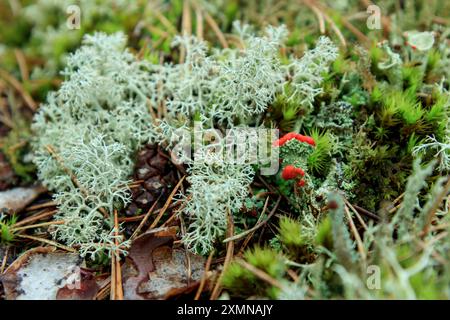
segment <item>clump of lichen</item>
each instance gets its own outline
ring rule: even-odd
[[[121,32],[110,36],[98,33],[85,36],[82,47],[69,57],[64,73],[66,78],[58,91],[49,93],[47,101],[35,116],[32,128],[36,136],[33,146],[35,152],[34,161],[37,165],[39,178],[49,189],[55,192],[54,198],[60,208],[56,218],[66,222],[55,227],[52,235],[67,244],[80,246],[80,251],[85,254],[89,252],[95,253],[114,243],[111,233],[111,220],[104,217],[105,213],[111,215],[114,209],[124,205],[129,201],[128,184],[134,165],[132,156],[139,146],[151,140],[150,119],[147,107],[147,96],[150,92],[149,85],[150,67],[148,63],[138,60],[125,49],[126,39]]]

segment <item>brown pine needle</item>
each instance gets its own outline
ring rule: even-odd
[[[184,0],[183,3],[182,23],[182,34],[191,35],[192,33],[192,19],[191,14],[190,1],[188,0]]]
[[[62,220],[57,220],[59,221],[53,221],[36,224],[32,225],[28,225],[20,227],[12,227],[11,230],[14,231],[24,230],[29,229],[42,227],[46,226],[63,224],[66,222]]]
[[[15,89],[19,92],[25,102],[25,103],[29,108],[33,112],[37,110],[37,105],[36,103],[31,96],[23,87],[21,83],[14,77],[4,70],[0,68],[0,77],[4,79],[6,81]]]
[[[169,32],[173,35],[177,34],[177,30],[175,26],[159,11],[157,10],[154,12],[158,20],[166,27]]]
[[[144,218],[146,214],[142,214],[140,215],[129,217],[119,217],[119,222],[131,222],[140,221]],[[184,201],[180,200],[177,200],[170,205],[169,208],[173,208],[177,206],[182,202]],[[157,213],[161,212],[162,208],[156,210],[152,213],[158,214]]]
[[[212,259],[214,255],[215,250],[212,250],[206,262],[205,269],[199,286],[195,296],[194,299],[195,300],[199,300],[201,294],[203,290],[206,283],[206,281],[208,277],[208,273],[211,265]]]
[[[47,202],[30,206],[25,209],[25,211],[30,212],[28,211],[33,211],[50,207],[53,207],[57,205],[56,201],[49,201]]]
[[[303,1],[305,4],[307,6],[313,11],[317,18],[319,23],[319,29],[321,34],[325,34],[326,30],[325,27],[325,23],[322,12],[315,6],[309,1]]]
[[[158,223],[166,211],[173,199],[173,197],[179,188],[186,177],[187,176],[183,176],[179,181],[172,191],[167,200],[165,204],[161,210],[158,215],[147,230],[147,231],[152,229],[155,228]]]
[[[236,262],[243,267],[249,271],[262,280],[270,284],[271,285],[280,289],[284,289],[284,288],[281,283],[265,272],[264,271],[257,268],[252,265],[241,259],[237,259]]]
[[[405,193],[404,192],[399,196],[392,202],[392,206],[394,206],[388,211],[391,215],[392,214],[398,210],[398,209],[401,205],[401,203],[400,201],[403,197]]]
[[[185,256],[187,268],[187,282],[189,286],[190,284],[190,283],[192,275],[192,269],[191,260],[189,252],[189,248],[187,247],[186,243],[183,243],[185,250]],[[180,226],[182,237],[184,238],[186,231],[184,220],[182,216],[180,216]]]
[[[426,215],[426,222],[422,230],[422,237],[426,236],[428,233],[436,213],[442,201],[447,195],[450,189],[450,177],[448,177],[445,185],[443,189],[436,198],[433,203]]]
[[[25,219],[20,221],[13,225],[13,227],[18,227],[33,222],[46,218],[52,217],[54,214],[58,212],[58,210],[50,210],[52,211],[48,211],[41,213],[36,214]]]
[[[380,219],[380,217],[367,210],[363,208],[358,206],[358,205],[353,204],[352,206],[360,213],[376,221],[379,221]]]
[[[344,200],[344,201],[347,206],[354,212],[358,220],[365,230],[369,229],[368,228],[366,224],[358,212],[345,197]]]
[[[239,252],[241,255],[244,251],[249,242],[252,238],[254,234],[254,231],[247,236],[242,245],[239,251]],[[262,211],[260,215],[256,224],[260,223],[267,209],[269,198],[270,197],[267,197]]]
[[[61,249],[65,250],[69,252],[77,253],[77,250],[74,249],[69,247],[47,239],[33,236],[17,234],[16,236],[18,237],[32,240],[37,241],[48,244],[52,246],[57,247]]]
[[[0,269],[0,275],[3,274],[4,271],[6,266],[8,254],[9,254],[9,246],[7,246],[5,251],[4,255]]]
[[[192,22],[191,18],[190,1],[188,0],[184,0],[183,3],[182,21],[181,32],[182,35],[191,35],[192,33]],[[186,49],[183,45],[180,49],[180,54],[179,63],[181,64],[185,62]]]
[[[116,280],[117,282],[116,273],[116,255],[114,252],[111,256],[111,276],[110,295],[110,300],[116,300]]]
[[[274,207],[269,214],[266,219],[265,218],[262,222],[258,223],[253,227],[237,235],[231,236],[222,241],[225,243],[232,241],[234,241],[242,238],[248,234],[249,234],[255,231],[268,222],[272,216],[273,216],[277,209],[279,204],[282,197],[280,195]]]
[[[224,274],[224,273],[230,264],[233,258],[234,252],[234,241],[231,241],[227,243],[227,250],[222,270],[217,280],[213,290],[210,297],[210,300],[217,300],[221,291],[221,284]],[[228,211],[228,221],[227,236],[230,236],[234,234],[234,224],[233,217],[230,211]]]
[[[344,206],[345,212],[349,222],[351,229],[352,232],[355,238],[357,243],[358,251],[360,254],[363,261],[366,261],[366,254],[364,248],[363,243],[359,234],[354,223],[353,218],[352,218],[347,206]]]
[[[162,195],[161,193],[154,203],[150,208],[141,221],[139,225],[133,233],[129,240],[131,240],[135,239],[138,235],[140,231],[147,221],[149,217],[155,208]]]
[[[333,20],[326,14],[324,14],[324,16],[325,20],[329,23],[333,31],[335,32],[343,47],[347,47],[347,44],[345,38]]]
[[[369,47],[371,42],[369,38],[345,18],[342,18],[342,23],[348,30],[354,34],[359,41]]]
[[[223,48],[228,48],[229,46],[226,39],[224,35],[213,18],[206,12],[205,13],[205,19],[207,23],[211,28],[216,35]]]
[[[102,300],[106,299],[106,297],[110,294],[111,286],[111,282],[109,279],[109,282],[103,287],[99,290],[95,298],[95,300]]]
[[[203,14],[201,9],[197,6],[196,7],[195,11],[196,17],[196,35],[199,39],[203,40],[204,36],[204,29]]]
[[[167,227],[169,223],[173,221],[178,215],[178,213],[182,211],[186,205],[189,200],[190,202],[191,196],[192,195],[189,195],[182,204],[177,210],[174,210],[173,214],[163,223],[161,227]],[[173,206],[171,204],[171,206],[169,208]]]
[[[18,49],[14,49],[14,52],[21,74],[22,81],[28,81],[29,79],[29,71],[27,66],[25,57],[22,51]]]
[[[114,293],[112,300],[123,300],[123,293],[122,276],[122,272],[121,268],[120,259],[118,252],[114,252],[112,256],[113,257],[112,262],[112,271],[115,272],[110,275],[114,281],[112,284],[112,290],[110,291]],[[117,210],[114,210],[114,223],[115,243],[116,247],[119,247],[119,232],[118,215]]]

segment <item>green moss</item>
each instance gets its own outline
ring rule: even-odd
[[[302,228],[299,222],[294,220],[287,217],[281,217],[279,224],[279,236],[282,243],[288,247],[302,247],[305,245],[305,241],[302,236]]]
[[[6,136],[0,139],[2,153],[4,153],[12,167],[15,174],[21,178],[24,183],[33,181],[35,179],[34,174],[36,170],[34,164],[26,160],[25,158],[30,152],[29,142],[31,138],[30,123],[21,116],[21,113],[16,111],[13,118],[13,127]]]
[[[9,243],[15,240],[15,235],[14,231],[11,227],[17,222],[18,216],[14,215],[8,218],[4,218],[3,213],[0,213],[0,239],[2,243]]]
[[[224,288],[229,291],[232,296],[239,297],[247,297],[250,295],[255,295],[261,297],[268,296],[272,298],[276,297],[276,290],[270,285],[236,262],[234,262],[225,270],[222,282]],[[280,254],[272,249],[255,247],[253,250],[247,250],[244,255],[246,261],[255,267],[263,271],[275,279],[280,279],[284,274],[286,269]]]
[[[331,138],[330,134],[326,131],[320,132],[315,129],[311,131],[310,135],[315,140],[316,146],[309,155],[307,160],[307,164],[309,169],[316,174],[324,175],[330,164],[331,152],[333,147]]]
[[[330,217],[327,216],[326,218],[322,220],[318,227],[318,229],[315,240],[317,245],[319,245],[331,250],[333,246],[332,231],[331,221]]]

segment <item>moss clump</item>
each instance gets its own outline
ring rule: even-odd
[[[272,286],[236,262],[232,262],[225,271],[222,281],[224,288],[230,292],[233,296],[246,297],[253,295],[257,297],[264,297],[266,296],[272,298],[276,297],[277,289]],[[286,270],[286,268],[281,255],[272,249],[255,247],[255,249],[246,251],[244,255],[245,260],[253,266],[268,274],[270,276],[277,279],[283,276]]]

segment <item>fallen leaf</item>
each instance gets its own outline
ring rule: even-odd
[[[39,247],[27,251],[14,261],[0,278],[5,290],[5,295],[7,300],[53,300],[58,298],[69,299],[93,299],[97,291],[95,280],[92,284],[91,275],[83,274],[82,268],[83,260],[78,254],[57,251],[53,248],[45,247]]]
[[[7,208],[11,213],[15,213],[19,212],[46,190],[43,186],[37,186],[36,187],[26,188],[21,187],[15,188],[5,191],[0,192],[0,209]]]
[[[80,268],[80,277],[79,281],[78,286],[73,284],[73,282],[64,286],[64,287],[59,289],[56,295],[56,300],[93,300],[99,290],[99,286],[97,283],[93,273],[86,269]]]
[[[151,232],[148,232],[135,239],[132,244],[128,255],[123,267],[123,277],[124,299],[129,300],[158,299],[166,299],[170,297],[191,291],[197,287],[204,271],[205,261],[203,257],[188,253],[191,263],[191,279],[188,279],[188,270],[186,260],[186,251],[181,248],[173,248],[173,241],[175,238],[175,228],[169,228],[167,229],[157,229]]]

